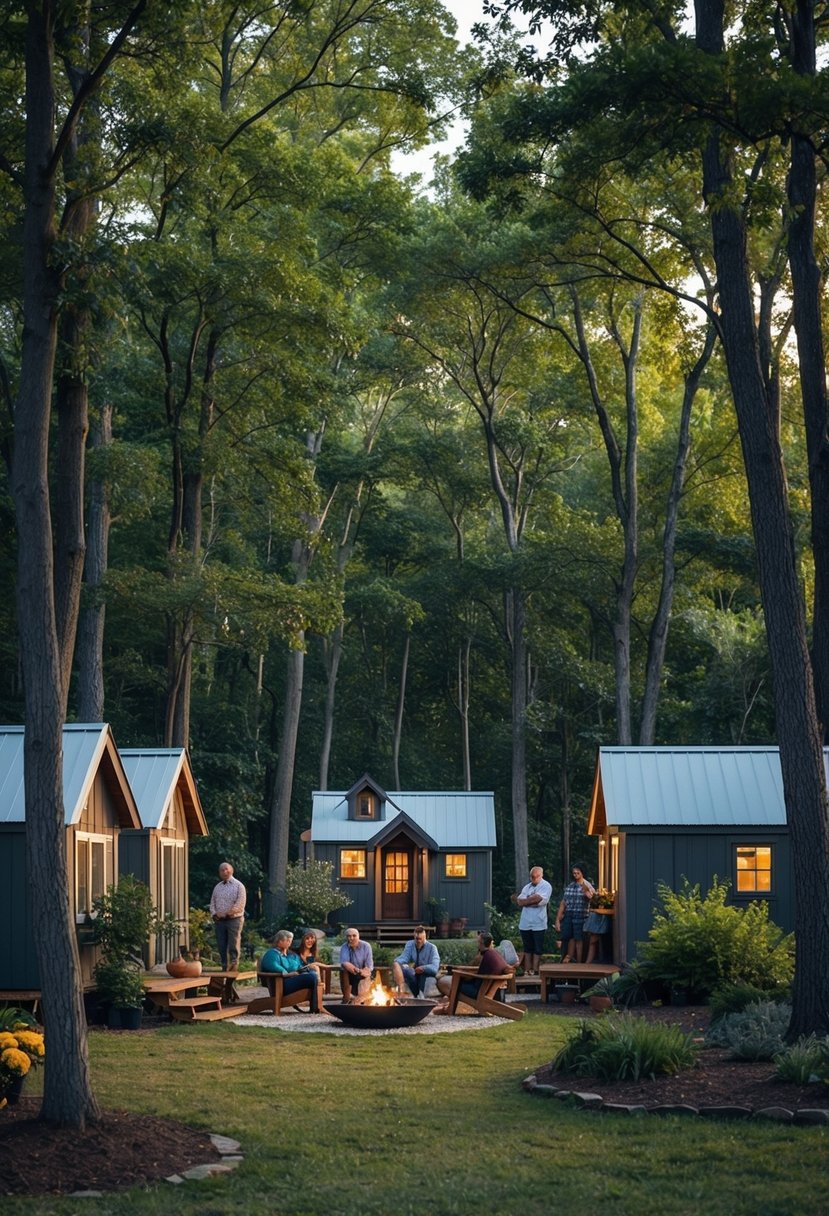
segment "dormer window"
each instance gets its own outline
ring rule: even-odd
[[[356,806],[356,814],[357,818],[366,819],[372,819],[375,817],[376,805],[376,797],[370,790],[363,790],[358,794]]]

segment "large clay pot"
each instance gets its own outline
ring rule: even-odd
[[[594,1012],[602,1012],[611,1009],[613,1004],[611,997],[607,995],[593,994],[588,998],[591,1010]]]
[[[574,1004],[579,994],[579,989],[577,985],[562,984],[555,987],[555,991],[559,998],[561,1004],[568,1005]]]
[[[194,978],[199,977],[202,973],[202,962],[199,960],[189,960],[181,958],[167,962],[166,967],[168,973],[175,978]]]

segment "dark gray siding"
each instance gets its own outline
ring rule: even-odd
[[[760,897],[755,894],[741,894],[736,891],[736,849],[738,845],[771,845],[773,851],[772,890],[767,899],[770,920],[789,933],[794,927],[794,916],[790,845],[786,831],[751,828],[744,829],[677,831],[661,833],[629,831],[625,834],[622,871],[624,876],[619,898],[624,907],[626,959],[630,960],[637,955],[637,943],[645,941],[652,923],[658,884],[663,882],[676,891],[680,891],[685,877],[706,892],[712,884],[715,875],[730,882],[729,903],[740,906]]]
[[[32,932],[32,921],[26,877],[25,834],[21,824],[0,828],[0,922],[3,926],[3,932],[0,936],[0,989],[39,989],[40,981]]]
[[[367,849],[367,877],[365,881],[343,881],[339,875],[339,856],[341,847],[349,847],[330,843],[316,843],[314,847],[314,860],[331,862],[334,867],[333,881],[342,890],[346,892],[353,902],[343,910],[332,914],[332,920],[338,920],[344,925],[349,922],[356,924],[364,924],[375,920],[375,909],[373,876],[374,868],[374,850]]]
[[[458,849],[451,852],[465,852],[467,859],[467,877],[463,879],[445,877],[445,864],[444,855],[440,853],[430,857],[430,867],[429,896],[445,900],[450,918],[466,917],[468,921],[467,930],[486,927],[485,902],[491,902],[491,868],[489,851],[474,851]],[[427,909],[422,909],[422,915],[427,915]]]

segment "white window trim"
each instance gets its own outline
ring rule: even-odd
[[[114,875],[117,868],[116,855],[116,842],[114,836],[107,834],[84,832],[80,831],[75,833],[75,895],[76,923],[84,923],[87,915],[86,909],[81,910],[80,906],[78,885],[80,868],[78,862],[78,856],[81,844],[88,848],[91,843],[101,843],[104,847],[104,881],[103,892],[114,882]],[[91,864],[87,868],[91,878]],[[91,850],[87,861],[91,862]]]

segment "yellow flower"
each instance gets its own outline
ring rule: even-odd
[[[15,1047],[7,1047],[0,1055],[0,1064],[9,1072],[16,1076],[24,1077],[30,1069],[31,1063],[29,1056],[24,1052]]]
[[[17,1039],[13,1034],[6,1032],[0,1032],[0,1051],[1,1051],[9,1047],[17,1047]]]
[[[42,1058],[45,1053],[43,1036],[36,1032],[28,1030],[17,1031],[15,1035],[18,1046],[30,1055]]]

